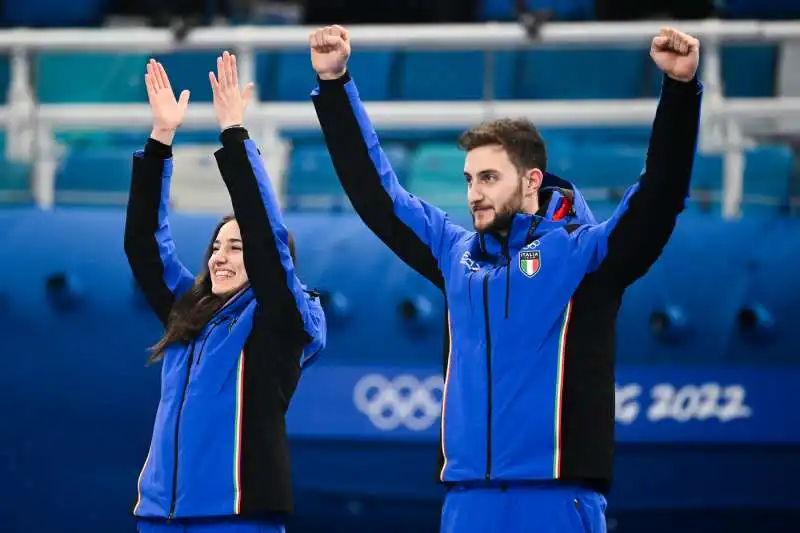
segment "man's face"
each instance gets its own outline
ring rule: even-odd
[[[510,160],[504,148],[499,145],[488,145],[472,149],[466,154],[464,172],[468,187],[468,202],[475,229],[479,232],[497,231],[502,232],[506,230],[514,213],[521,211],[523,202],[523,180],[517,169]]]

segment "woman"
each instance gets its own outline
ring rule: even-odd
[[[302,370],[319,354],[326,342],[326,322],[317,296],[304,288],[295,273],[292,242],[257,148],[241,124],[253,84],[239,91],[235,58],[226,52],[218,61],[218,78],[210,72],[215,112],[221,128],[222,148],[214,154],[231,198],[235,216],[224,218],[213,234],[204,271],[194,279],[176,255],[168,223],[167,210],[172,163],[171,142],[186,112],[189,94],[184,90],[177,102],[163,67],[152,59],[147,67],[146,86],[155,125],[145,148],[135,154],[125,233],[125,249],[132,271],[150,306],[165,326],[164,336],[154,347],[151,360],[162,361],[161,395],[150,449],[138,482],[138,498],[134,510],[141,533],[170,530],[216,532],[217,528],[244,533],[284,531],[282,517],[292,509],[290,473],[285,414]]]

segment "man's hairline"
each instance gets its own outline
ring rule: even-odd
[[[506,154],[511,163],[517,171],[517,174],[520,178],[532,170],[539,170],[544,176],[545,170],[538,167],[523,168],[515,163],[514,158],[505,146],[499,142],[488,142],[488,143],[477,145],[470,148],[463,148],[466,157],[469,153],[477,149],[489,146],[490,147],[497,147]]]

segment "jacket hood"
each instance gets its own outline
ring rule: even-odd
[[[535,215],[518,213],[512,218],[507,238],[503,238],[492,232],[486,233],[478,232],[481,251],[492,256],[501,256],[511,250],[521,249],[537,236],[568,224],[596,224],[596,220],[584,197],[573,183],[550,173],[545,173],[539,193],[539,209]]]
[[[546,172],[539,193],[539,201],[540,207],[537,214],[549,220],[568,220],[573,223],[586,224],[595,224],[596,220],[584,197],[579,190],[573,183],[553,174]]]

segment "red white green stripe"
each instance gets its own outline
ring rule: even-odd
[[[441,444],[444,461],[440,474],[440,480],[444,482],[444,474],[447,463],[447,457],[444,444],[445,440],[445,418],[447,391],[448,387],[450,372],[453,340],[452,339],[451,316],[448,310],[447,316],[448,332],[449,345],[448,350],[446,374],[444,380],[444,384],[442,400],[441,423]]]
[[[241,510],[241,443],[242,423],[243,401],[244,371],[245,353],[243,349],[240,354],[237,371],[236,390],[236,408],[234,444],[234,514],[239,515]]]
[[[566,341],[572,307],[572,300],[570,299],[565,309],[564,316],[559,338],[558,351],[556,388],[555,415],[554,455],[553,474],[554,479],[560,478],[561,460],[561,421],[563,397],[564,368],[566,345]]]

